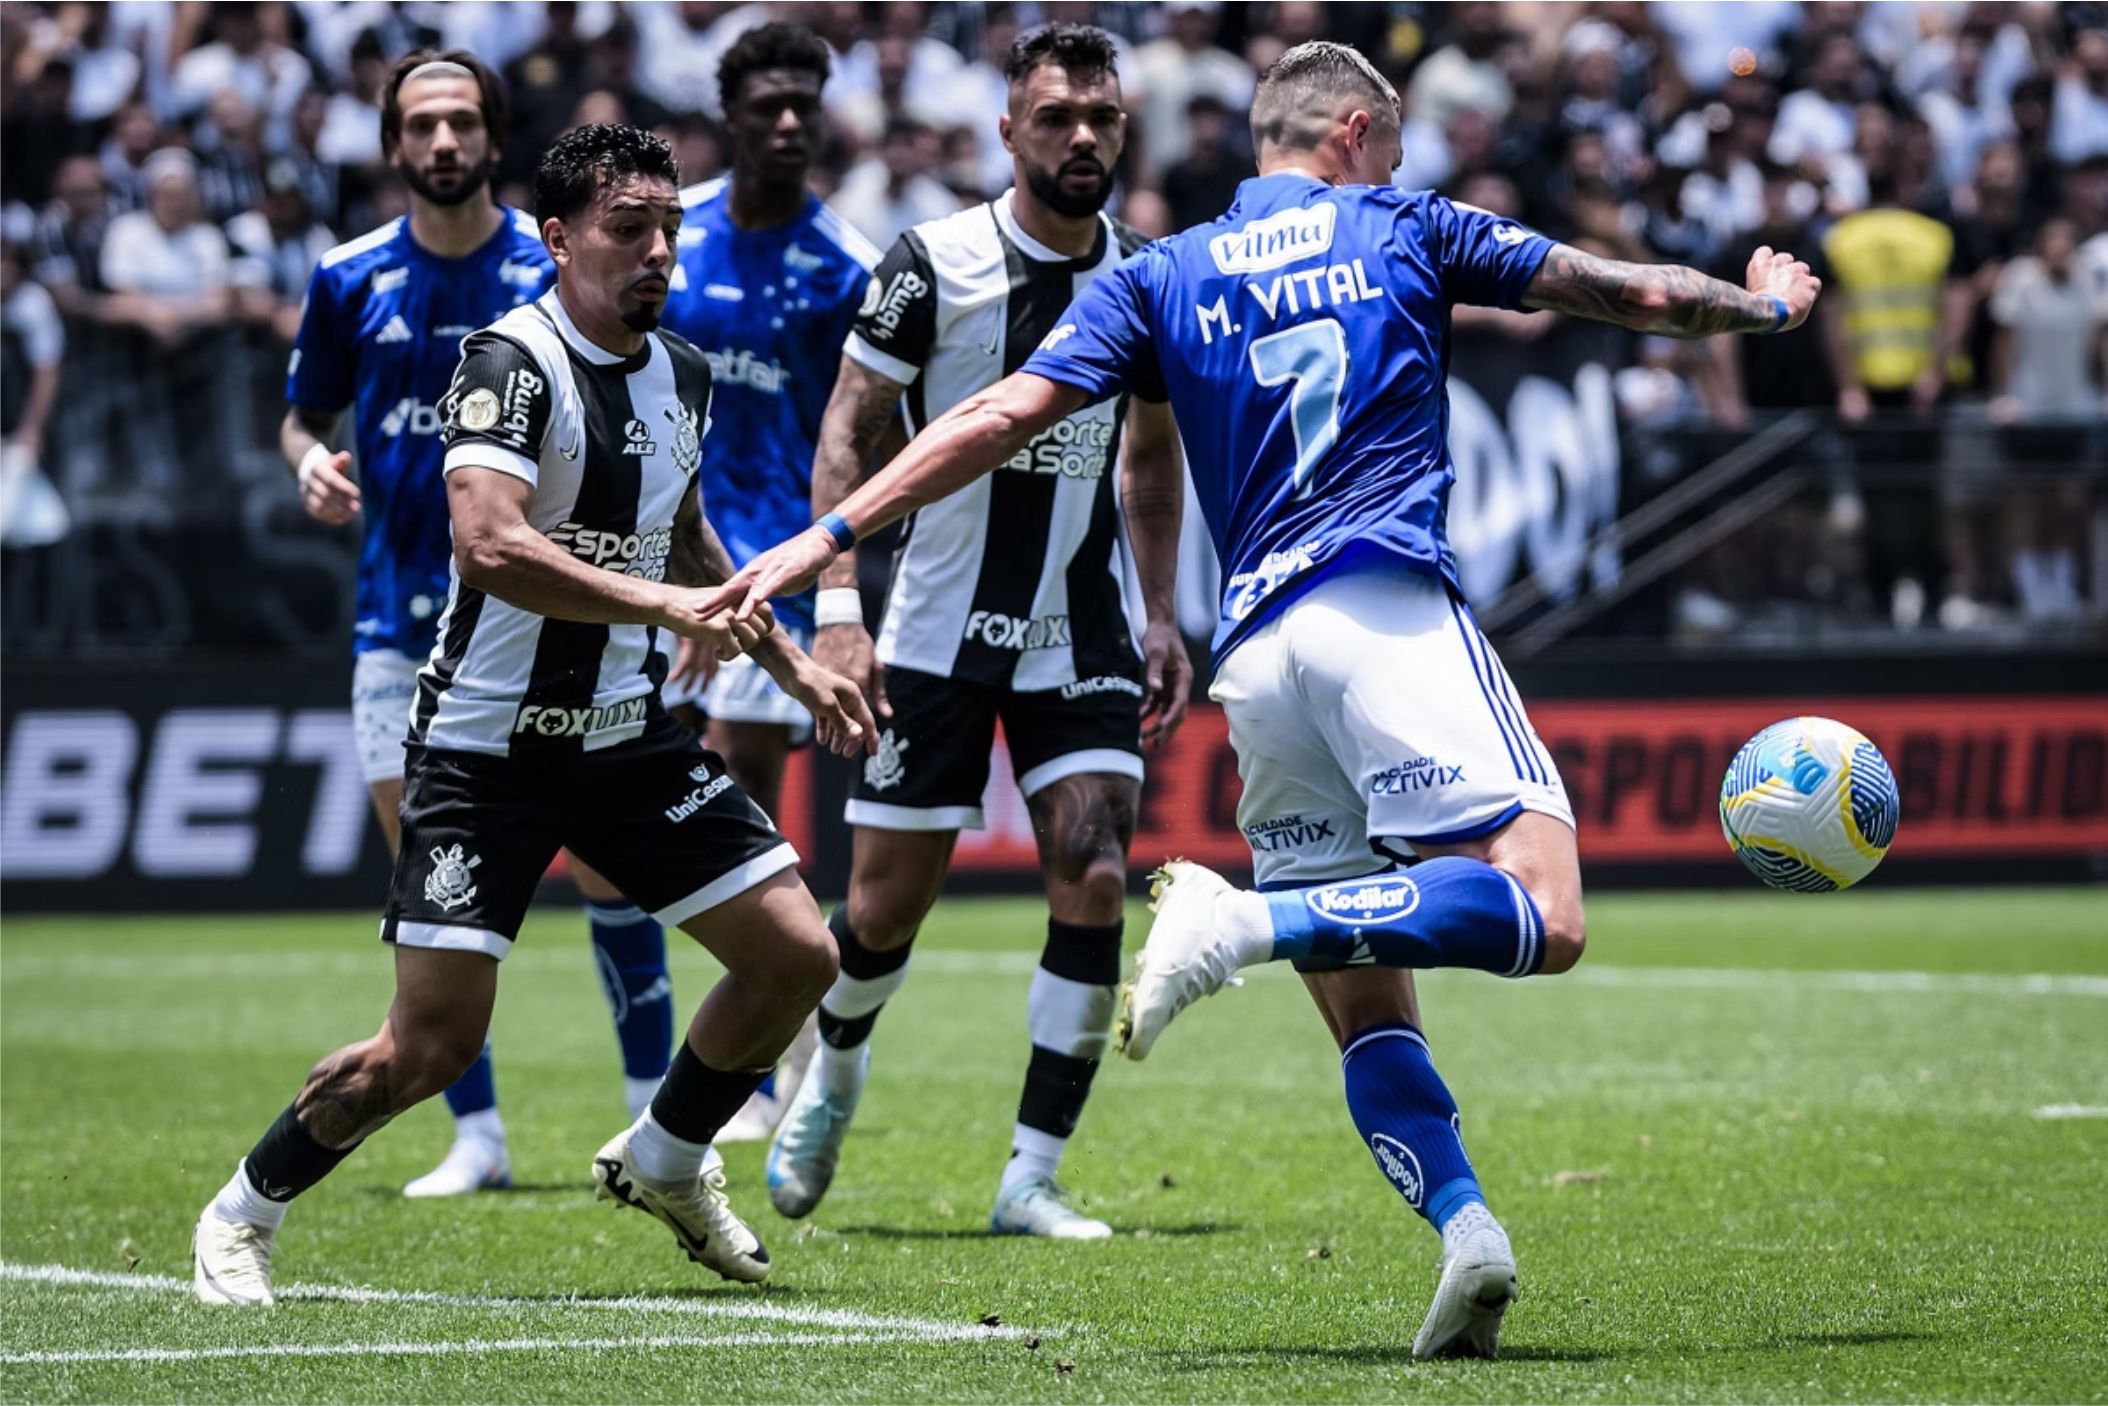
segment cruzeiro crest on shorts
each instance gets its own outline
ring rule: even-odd
[[[450,911],[471,901],[478,892],[470,872],[482,862],[480,856],[464,855],[463,845],[456,843],[450,849],[434,848],[429,852],[434,865],[433,871],[426,879],[423,890],[426,901],[436,905],[443,911]]]
[[[899,785],[904,778],[902,755],[911,745],[908,740],[897,738],[893,729],[887,728],[882,735],[876,753],[866,760],[864,766],[864,781],[873,791],[884,791]]]

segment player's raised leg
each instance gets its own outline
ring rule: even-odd
[[[784,1114],[769,1152],[767,1176],[771,1200],[780,1213],[795,1218],[810,1214],[829,1189],[869,1071],[871,1036],[882,1008],[905,982],[913,938],[940,892],[958,832],[951,828],[897,830],[855,825],[849,895],[827,920],[839,954],[839,972],[817,1008],[819,1043],[805,1077]]]
[[[1028,994],[1027,1021],[1032,1045],[1009,1158],[1005,1165],[991,1222],[992,1232],[1090,1240],[1110,1238],[1111,1226],[1076,1211],[1055,1178],[1064,1152],[1080,1118],[1108,1040],[1117,1003],[1127,866],[1139,796],[1139,781],[1131,775],[1084,772],[1048,780],[1028,796],[1050,908],[1047,939]]]

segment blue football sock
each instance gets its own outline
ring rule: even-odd
[[[1455,1102],[1435,1069],[1424,1037],[1411,1024],[1401,1021],[1366,1028],[1348,1043],[1342,1061],[1346,1095],[1352,1118],[1380,1168],[1413,1208],[1440,1231],[1461,1207],[1485,1200],[1462,1145]]]
[[[1514,977],[1531,975],[1541,966],[1544,952],[1542,918],[1527,891],[1507,873],[1475,859],[1447,855],[1425,861],[1403,872],[1266,893],[1274,934],[1274,959],[1298,959],[1306,969],[1333,969],[1362,964],[1406,968],[1466,967]]]
[[[497,1102],[490,1048],[487,1041],[475,1062],[445,1090],[443,1096],[451,1113],[458,1119],[494,1109]]]
[[[586,904],[598,966],[620,1045],[625,1075],[632,1080],[657,1081],[666,1074],[671,1060],[674,1032],[671,983],[666,960],[664,933],[659,924],[630,903]]]

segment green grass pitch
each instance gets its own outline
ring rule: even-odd
[[[1186,1014],[1145,1065],[1107,1064],[1068,1160],[1067,1180],[1121,1234],[1086,1246],[989,1239],[984,1227],[1024,1065],[1024,994],[1043,919],[1031,901],[945,901],[931,920],[909,982],[876,1033],[873,1080],[832,1196],[809,1223],[788,1224],[768,1209],[756,1146],[729,1149],[735,1199],[772,1245],[778,1275],[764,1292],[704,1278],[649,1219],[591,1200],[586,1164],[622,1120],[614,1046],[577,914],[543,908],[505,969],[493,1038],[519,1189],[460,1202],[404,1202],[397,1189],[443,1151],[447,1122],[437,1101],[387,1129],[291,1212],[277,1259],[279,1284],[307,1289],[267,1314],[204,1310],[185,1295],[192,1219],[319,1054],[373,1028],[389,982],[371,918],[8,921],[0,950],[0,1396],[9,1401],[1478,1401],[2105,1401],[2108,1397],[2108,904],[2103,890],[1876,891],[1813,899],[1757,893],[1598,897],[1589,960],[1572,976],[1522,982],[1440,972],[1422,984],[1433,1049],[1463,1108],[1468,1148],[1519,1250],[1523,1287],[1497,1363],[1413,1364],[1408,1348],[1433,1285],[1437,1240],[1379,1176],[1344,1113],[1335,1053],[1291,974],[1268,971]],[[691,1009],[711,965],[691,948],[675,955],[678,996]]]

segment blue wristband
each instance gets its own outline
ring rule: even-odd
[[[1768,295],[1770,302],[1774,305],[1776,312],[1772,325],[1765,331],[1771,335],[1784,330],[1791,317],[1791,309],[1785,301],[1775,295]]]
[[[854,546],[857,540],[856,534],[845,519],[838,513],[831,512],[821,516],[814,524],[829,534],[838,553],[845,552]]]

